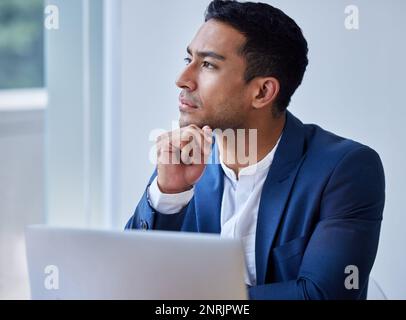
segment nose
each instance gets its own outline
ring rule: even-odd
[[[175,83],[179,88],[184,89],[190,91],[194,91],[197,87],[197,85],[193,69],[192,64],[189,64],[182,72],[178,77],[178,78]]]

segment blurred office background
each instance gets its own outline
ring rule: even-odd
[[[172,122],[177,120],[177,97],[179,92],[174,83],[176,77],[183,67],[186,47],[203,21],[203,14],[209,0],[159,0],[149,1],[125,0],[28,0],[0,0],[0,299],[28,299],[29,291],[24,248],[24,227],[30,224],[45,223],[56,226],[113,229],[122,229],[134,210],[153,168],[149,155],[153,142],[150,135],[154,129],[171,129]],[[290,110],[304,122],[317,123],[326,129],[369,145],[380,154],[386,171],[387,197],[378,255],[372,273],[389,299],[406,299],[406,247],[404,192],[406,188],[405,109],[404,93],[406,68],[406,45],[404,41],[406,2],[402,0],[305,0],[269,0],[264,1],[282,9],[297,21],[304,31],[310,47],[310,64],[303,83],[293,98]],[[359,30],[348,30],[344,24],[347,5],[355,5],[359,10]],[[50,14],[59,14],[58,28],[45,29],[43,20]],[[44,8],[50,4],[54,10],[44,14]]]

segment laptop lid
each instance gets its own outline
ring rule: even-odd
[[[26,229],[26,247],[32,299],[159,299],[204,300],[208,299],[241,300],[248,298],[244,282],[244,271],[245,265],[241,241],[234,239],[223,239],[218,235],[194,233],[155,231],[106,231],[58,228],[42,226],[31,226]]]

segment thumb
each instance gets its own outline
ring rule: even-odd
[[[205,135],[207,136],[211,136],[212,134],[212,128],[211,130],[210,126],[207,125],[202,128],[202,129]]]

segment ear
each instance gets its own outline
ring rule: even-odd
[[[261,78],[256,79],[256,82],[254,86],[254,95],[253,99],[252,104],[255,109],[260,109],[271,104],[275,101],[280,89],[279,81],[275,78],[271,77]]]

